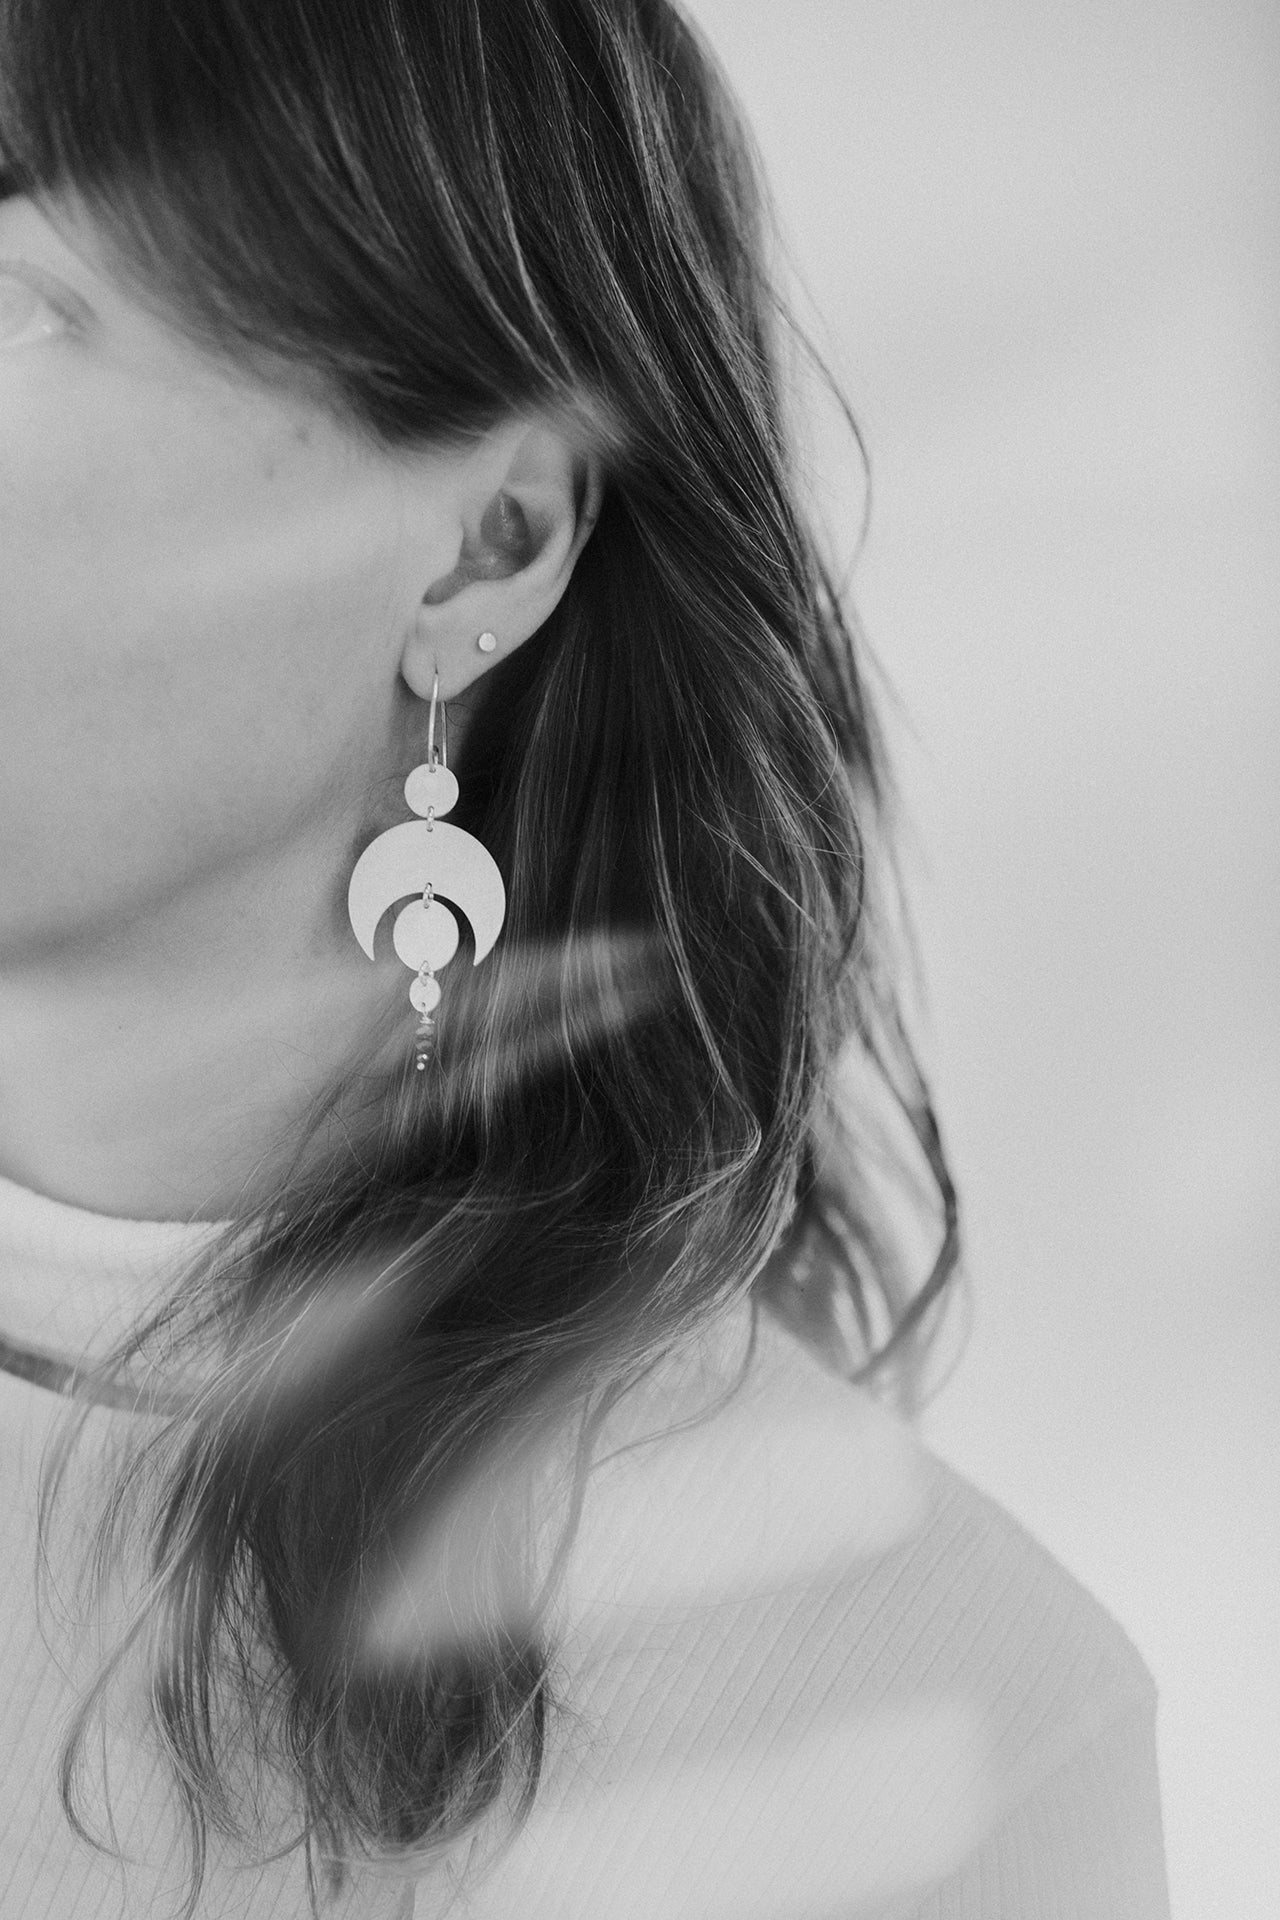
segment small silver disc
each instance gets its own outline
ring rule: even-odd
[[[394,923],[393,944],[398,957],[408,966],[416,971],[424,966],[436,971],[447,965],[457,951],[459,940],[459,928],[456,918],[446,905],[434,900],[428,905],[417,899],[402,908]]]
[[[411,982],[409,995],[411,1004],[420,1014],[429,1014],[437,1008],[443,995],[439,981],[431,977],[420,977]]]
[[[414,813],[425,818],[430,810],[437,819],[448,814],[458,801],[459,789],[456,777],[450,769],[440,764],[423,763],[411,770],[405,781],[404,794],[407,803]]]

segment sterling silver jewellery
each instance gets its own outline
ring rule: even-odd
[[[490,631],[484,631],[478,636],[477,643],[479,650],[487,654],[493,652],[498,644],[496,635]]]
[[[465,915],[472,929],[476,966],[493,948],[505,919],[506,901],[502,876],[490,853],[474,836],[441,820],[458,802],[459,785],[447,762],[446,705],[438,699],[438,674],[431,694],[427,758],[406,776],[404,798],[417,818],[382,832],[362,853],[352,873],[348,891],[348,911],[355,938],[372,961],[376,931],[387,908],[411,893],[419,896],[402,907],[394,922],[393,941],[397,956],[416,973],[408,997],[419,1016],[415,1042],[416,1070],[425,1069],[442,989],[435,975],[454,957],[460,939],[457,918],[444,901],[448,900]]]

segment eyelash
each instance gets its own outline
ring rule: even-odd
[[[32,344],[37,340],[52,337],[72,323],[72,317],[44,290],[33,286],[26,278],[0,267],[0,348]],[[17,333],[9,334],[3,322],[4,290],[6,283],[28,295],[33,305],[32,314],[21,321]],[[49,324],[49,316],[53,316],[56,324]]]
[[[56,280],[50,285],[45,274],[27,262],[0,257],[0,282],[9,281],[24,288],[56,318],[58,325],[46,325],[35,339],[55,337],[58,333],[69,332],[83,335],[93,322],[94,315],[74,293],[62,291]],[[23,187],[13,168],[0,159],[0,204],[22,194]],[[16,344],[0,337],[0,346]]]

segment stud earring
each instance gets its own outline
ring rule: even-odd
[[[505,889],[500,871],[486,848],[473,835],[441,821],[458,800],[458,782],[447,762],[446,704],[438,699],[438,674],[431,694],[426,761],[413,768],[405,780],[404,799],[418,818],[383,831],[362,853],[349,880],[348,911],[355,937],[372,960],[376,931],[387,908],[410,893],[420,896],[403,906],[394,923],[393,946],[401,961],[416,972],[408,997],[419,1018],[415,1039],[416,1070],[424,1070],[442,990],[435,974],[453,958],[460,938],[457,920],[439,894],[463,911],[473,930],[475,966],[493,949],[506,915]]]
[[[485,631],[478,636],[477,643],[479,650],[487,654],[492,653],[496,648],[498,644],[496,635],[489,631]]]

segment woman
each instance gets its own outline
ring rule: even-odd
[[[5,703],[0,998],[8,1768],[1,1791],[5,1920],[98,1914],[621,1916],[1159,1914],[1163,1909],[1149,1676],[1119,1630],[1013,1523],[924,1454],[889,1402],[910,1403],[915,1348],[956,1262],[955,1196],[898,1010],[888,918],[886,769],[850,635],[797,505],[759,200],[743,132],[708,55],[666,0],[216,0],[188,10],[141,0],[5,0],[1,62],[0,367]],[[894,1104],[939,1195],[926,1265],[891,1180]]]

